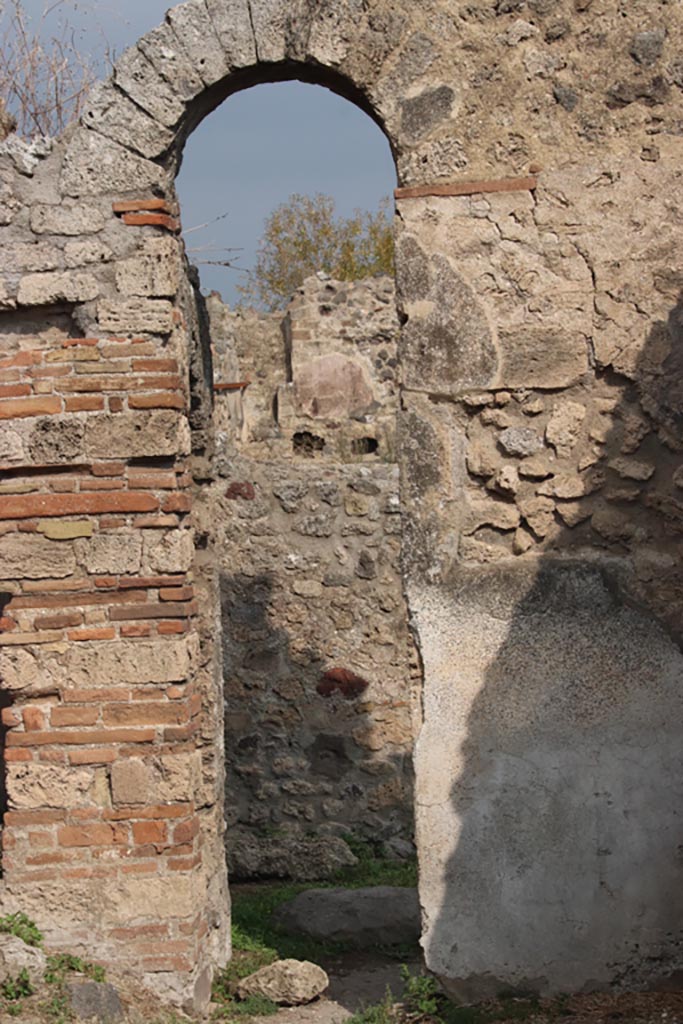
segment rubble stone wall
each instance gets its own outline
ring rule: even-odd
[[[215,295],[208,300],[217,388],[250,380],[249,386],[217,391],[215,414],[217,481],[205,503],[214,528],[222,600],[226,727],[226,843],[231,871],[239,876],[311,870],[305,850],[312,836],[321,862],[318,870],[329,872],[321,837],[351,836],[384,845],[391,856],[412,849],[412,749],[419,722],[419,672],[410,637],[400,570],[400,508],[395,438],[398,408],[397,349],[399,328],[393,283],[388,277],[351,284],[311,278],[289,306],[286,317],[228,310]]]
[[[224,777],[218,564],[202,502],[215,470],[206,318],[185,264],[173,182],[184,143],[196,124],[230,93],[260,82],[296,78],[333,88],[373,116],[393,145],[399,180],[397,229],[402,390],[397,448],[405,510],[402,571],[423,668],[423,721],[416,753],[417,842],[427,964],[453,988],[471,994],[518,985],[558,991],[593,985],[655,983],[683,968],[675,893],[682,891],[678,828],[683,772],[674,733],[681,721],[680,582],[681,319],[680,224],[683,9],[664,0],[333,0],[188,0],[121,57],[110,80],[97,86],[79,123],[54,142],[7,139],[0,150],[0,408],[3,630],[0,653],[8,809],[4,815],[2,908],[30,912],[55,945],[77,947],[138,971],[149,985],[184,1002],[205,1005],[212,968],[230,956],[222,830]]]

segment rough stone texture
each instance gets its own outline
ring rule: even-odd
[[[42,982],[47,962],[46,954],[40,949],[26,944],[22,939],[10,934],[0,934],[0,985],[7,980],[16,978],[21,971],[26,970],[32,983],[37,984]]]
[[[389,279],[350,284],[314,278],[307,280],[283,318],[230,312],[215,295],[208,301],[218,381],[253,381],[246,390],[218,394],[216,402],[218,484],[207,495],[206,528],[213,527],[222,593],[226,714],[228,857],[241,873],[312,878],[328,877],[334,864],[348,863],[349,849],[335,837],[351,834],[374,842],[412,836],[410,755],[418,718],[415,656],[410,643],[398,564],[400,519],[395,448],[398,323]]]
[[[74,981],[66,983],[66,991],[70,1009],[77,1019],[87,1021],[95,1021],[99,1024],[113,1024],[124,1019],[124,1009],[117,991],[111,983],[100,983],[92,981]]]
[[[278,925],[293,934],[304,934],[321,941],[346,941],[358,949],[390,945],[414,944],[419,937],[421,928],[419,903],[416,890],[402,887],[380,886],[358,889],[312,889],[301,893],[279,908],[275,916]]]
[[[309,838],[305,836],[266,836],[251,832],[233,830],[228,840],[227,853],[229,874],[232,880],[282,878],[305,881],[325,880],[332,877],[344,868],[353,866],[359,862],[342,838],[331,836]]]
[[[325,971],[315,963],[289,959],[281,960],[262,968],[241,981],[237,988],[237,996],[242,999],[255,995],[260,995],[276,1003],[291,1006],[307,1004],[324,993],[330,983]]]
[[[402,804],[403,759],[415,732],[410,709],[395,707],[399,603],[385,611],[373,595],[396,577],[399,522],[391,461],[402,463],[402,569],[423,670],[425,722],[417,746],[418,847],[427,963],[453,989],[471,996],[519,984],[549,990],[651,985],[681,970],[680,923],[670,894],[682,890],[673,812],[681,803],[680,720],[682,406],[680,236],[683,10],[679,4],[632,0],[339,0],[337,4],[189,0],[138,45],[151,71],[133,55],[95,93],[84,118],[61,139],[0,142],[0,528],[4,544],[28,539],[70,551],[54,575],[35,579],[16,554],[1,587],[5,752],[14,779],[17,766],[93,772],[85,806],[16,809],[11,785],[5,806],[1,905],[34,915],[53,944],[135,970],[152,990],[183,1005],[206,1005],[213,967],[229,957],[228,903],[223,850],[223,704],[215,522],[246,544],[236,571],[256,582],[283,549],[282,525],[294,553],[290,587],[234,606],[257,605],[256,622],[234,616],[232,641],[241,652],[262,628],[255,664],[243,673],[264,694],[274,642],[265,615],[286,618],[291,668],[276,727],[255,734],[283,737],[310,694],[326,725],[310,754],[319,768],[346,761],[331,707],[349,732],[365,704],[367,730],[355,730],[361,764],[400,751],[401,773],[369,774],[366,791],[384,808]],[[205,314],[189,275],[155,271],[148,244],[174,244],[183,267],[173,179],[187,134],[231,90],[280,76],[300,75],[350,96],[384,127],[396,158],[400,186],[480,181],[480,192],[398,200],[397,275],[402,328],[397,366],[375,367],[388,374],[379,407],[340,427],[298,409],[286,373],[277,394],[292,467],[275,495],[266,461],[265,378],[220,399],[223,432],[256,429],[248,416],[251,401],[264,433],[253,458],[217,459]],[[88,571],[88,552],[101,537],[143,533],[140,569],[103,575]],[[154,804],[112,805],[111,765],[130,759],[144,762]],[[351,318],[342,356],[359,364],[375,356],[362,337],[371,287]],[[348,481],[338,492],[315,477],[325,458],[339,459]],[[500,444],[501,434],[531,430],[542,446],[533,455]],[[356,790],[341,800],[336,769],[328,822],[339,824]],[[536,188],[497,192],[501,178],[537,175]],[[355,488],[386,457],[379,495]],[[346,633],[359,629],[354,662],[337,660]],[[307,783],[302,766],[284,766],[286,785]],[[75,206],[98,212],[74,235]],[[298,815],[308,796],[281,797]],[[290,335],[293,378],[301,341]]]

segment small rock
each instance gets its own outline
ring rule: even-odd
[[[417,891],[411,888],[381,886],[357,889],[313,889],[303,892],[279,908],[274,919],[289,932],[308,935],[319,940],[347,941],[360,948],[382,945],[395,945],[414,942],[419,939],[421,928],[419,904]]]
[[[530,23],[522,19],[517,19],[504,34],[504,41],[508,46],[513,47],[517,45],[521,42],[538,34],[538,29]]]
[[[546,42],[553,42],[563,38],[569,33],[570,29],[569,22],[563,19],[559,19],[549,23],[546,28],[545,33],[545,38]]]
[[[555,99],[563,108],[569,112],[573,111],[579,103],[579,94],[567,84],[556,82],[553,87],[553,94]]]
[[[332,877],[345,867],[354,866],[359,862],[343,838],[332,836],[302,837],[297,835],[267,837],[242,832],[228,834],[227,853],[229,873],[232,878],[244,880],[260,878],[285,878],[297,881],[309,881],[324,880]]]
[[[111,983],[101,983],[89,981],[73,981],[68,983],[66,987],[67,997],[72,1011],[77,1018],[88,1021],[95,1020],[100,1024],[113,1024],[124,1019],[123,1007],[117,991]]]
[[[527,428],[514,428],[510,427],[502,432],[498,438],[498,442],[507,454],[524,458],[534,455],[541,451],[544,446],[542,439],[532,430]]]
[[[259,995],[269,999],[278,1004],[293,1006],[307,1004],[321,995],[328,987],[329,979],[325,971],[317,965],[308,961],[288,959],[278,961],[259,970],[241,981],[237,988],[237,995],[241,1000],[250,996]]]
[[[469,408],[477,409],[492,405],[494,401],[494,397],[492,393],[488,392],[475,392],[464,395],[462,399],[463,404]]]
[[[416,850],[414,844],[408,840],[396,836],[384,842],[382,847],[384,855],[390,860],[397,861],[406,861],[415,857]]]
[[[515,534],[513,542],[513,552],[517,555],[522,555],[531,549],[534,545],[534,539],[528,531],[521,527],[519,527]]]
[[[11,934],[0,933],[0,984],[9,978],[14,977],[25,969],[28,973],[31,982],[35,984],[41,981],[46,967],[46,957],[41,949],[28,945],[21,939]]]
[[[540,538],[547,536],[554,524],[554,517],[555,503],[548,497],[539,496],[530,498],[520,502],[520,510],[527,523],[535,535]]]
[[[564,523],[568,528],[573,528],[592,516],[593,509],[585,503],[573,502],[568,502],[558,505],[557,512]]]
[[[623,479],[645,481],[649,480],[655,473],[655,467],[653,464],[633,459],[622,458],[618,458],[611,461],[608,465]]]
[[[514,466],[506,465],[495,476],[490,486],[497,491],[506,496],[512,496],[516,495],[520,484],[518,471]]]
[[[540,397],[536,397],[529,400],[524,403],[521,410],[524,415],[531,416],[535,416],[544,412],[545,406],[543,401]]]
[[[675,487],[683,490],[683,466],[681,466],[673,473],[673,482]]]
[[[525,479],[542,480],[552,476],[554,471],[550,466],[546,455],[539,455],[526,460],[519,466],[519,475]]]
[[[658,29],[638,33],[632,41],[629,51],[632,58],[639,64],[646,67],[654,64],[661,57],[666,36],[666,30],[662,27]]]
[[[658,162],[660,158],[660,150],[655,146],[649,145],[651,146],[645,146],[641,151],[641,160],[648,162]]]
[[[570,455],[578,440],[583,422],[586,415],[586,410],[584,406],[572,401],[559,402],[555,407],[546,428],[545,437],[547,442],[554,447],[559,457],[566,457]]]

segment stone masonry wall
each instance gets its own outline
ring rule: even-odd
[[[214,523],[222,599],[226,717],[227,855],[233,875],[307,872],[315,856],[318,872],[329,872],[339,847],[320,845],[324,837],[350,835],[384,844],[389,855],[410,852],[412,832],[412,748],[418,725],[419,674],[409,635],[400,571],[400,510],[395,452],[398,323],[393,284],[387,277],[351,285],[311,278],[292,302],[285,317],[230,312],[215,296],[209,299],[216,380],[253,383],[243,389],[218,392],[216,413],[218,482],[207,504]]]
[[[75,948],[136,971],[150,987],[184,1004],[206,1005],[212,971],[230,956],[223,832],[224,771],[219,558],[208,500],[218,487],[206,313],[184,258],[174,181],[184,144],[196,125],[230,94],[255,84],[295,78],[329,87],[367,112],[386,133],[396,159],[400,392],[396,449],[402,481],[404,586],[422,670],[422,720],[415,756],[416,829],[426,963],[452,990],[468,998],[513,986],[549,991],[669,983],[683,967],[677,894],[683,890],[679,832],[683,790],[680,632],[681,220],[683,6],[663,0],[186,0],[120,58],[109,80],[95,86],[81,120],[58,139],[0,143],[0,542],[2,549],[0,668],[7,784],[0,907],[33,915],[54,946]],[[310,479],[322,443],[336,457],[393,457],[381,424],[332,415],[337,389],[320,393],[329,357],[321,350],[307,382],[294,321],[288,339],[291,367],[278,392],[277,419],[297,446],[286,481]],[[375,521],[346,511],[346,499],[377,498],[347,486],[342,513],[318,498],[312,479],[299,512],[286,513],[277,497],[224,499],[235,523],[276,504],[280,524],[334,516],[334,529]],[[367,377],[338,373],[356,415],[369,416]],[[248,427],[249,387],[217,399]],[[301,595],[296,656],[316,597]],[[296,610],[263,590],[250,608]],[[379,533],[346,535],[353,560]],[[250,481],[230,467],[224,490]],[[365,464],[346,463],[349,482],[358,482]],[[308,582],[323,585],[322,559]],[[371,551],[380,579],[387,566]]]

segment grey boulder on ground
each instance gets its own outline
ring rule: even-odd
[[[110,983],[101,983],[89,981],[71,981],[67,986],[67,996],[72,1013],[79,1019],[89,1021],[93,1020],[101,1024],[114,1024],[123,1020],[124,1014],[123,1007],[117,991]]]
[[[286,878],[303,881],[312,881],[328,879],[344,868],[357,864],[357,859],[345,841],[337,837],[304,838],[296,836],[264,837],[242,834],[230,838],[227,851],[229,874],[234,879],[275,878]]]
[[[0,934],[0,983],[17,976],[22,970],[26,970],[32,983],[36,984],[42,980],[46,965],[46,957],[42,950],[26,944],[23,940],[11,934]]]
[[[329,980],[325,971],[317,965],[310,962],[289,959],[276,962],[259,970],[241,981],[237,989],[237,996],[243,1000],[249,996],[259,995],[267,998],[278,1004],[293,1006],[309,1003],[323,993],[329,985]]]
[[[282,905],[275,914],[275,922],[287,932],[306,935],[322,940],[344,941],[361,948],[379,945],[400,945],[417,942],[421,932],[420,908],[416,889],[412,888],[381,886],[356,889],[311,889],[299,894],[292,900]]]

